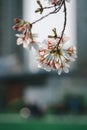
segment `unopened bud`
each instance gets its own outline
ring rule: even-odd
[[[17,23],[21,22],[21,19],[17,18],[15,18],[14,21],[14,23]]]

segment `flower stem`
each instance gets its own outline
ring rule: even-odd
[[[65,31],[67,19],[67,13],[65,0],[63,0],[64,10],[64,23],[63,28],[60,39],[57,45],[57,47],[58,47],[63,37]]]

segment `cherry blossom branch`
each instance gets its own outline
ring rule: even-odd
[[[35,24],[45,18],[52,14],[58,13],[60,10],[63,4],[63,3],[62,1],[60,6],[57,7],[59,8],[56,8],[56,6],[45,7],[42,9],[46,9],[55,7],[55,9],[56,10],[52,11],[44,16],[43,16],[35,21],[31,23],[31,25]]]
[[[54,5],[52,6],[44,7],[43,10],[46,9],[50,9],[56,7]]]
[[[23,44],[23,47],[31,50],[32,48],[32,47],[36,50],[37,56],[38,67],[43,69],[47,71],[56,70],[58,71],[58,75],[60,75],[62,72],[63,71],[66,73],[70,72],[69,71],[70,63],[75,61],[76,57],[77,59],[76,51],[76,47],[72,46],[68,47],[67,48],[63,46],[66,41],[67,41],[65,36],[64,38],[64,33],[66,28],[67,18],[67,14],[66,1],[68,2],[69,0],[48,0],[52,5],[48,7],[43,7],[40,0],[37,0],[37,3],[39,6],[35,12],[38,13],[38,11],[41,15],[45,9],[47,10],[48,8],[49,12],[45,15],[43,16],[31,23],[18,18],[14,19],[14,23],[15,25],[13,27],[14,30],[19,30],[17,31],[22,33],[16,34],[17,38],[18,36],[17,41],[17,45],[19,45]],[[49,15],[58,13],[62,7],[63,5],[64,9],[64,22],[60,37],[57,33],[56,28],[52,29],[54,35],[48,35],[48,38],[44,40],[41,42],[36,41],[37,34],[36,33],[32,33],[32,26],[38,22],[44,19],[49,16]],[[44,43],[41,48],[39,45],[41,44]],[[50,9],[54,9],[52,10],[50,12]]]

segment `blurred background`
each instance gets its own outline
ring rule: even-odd
[[[13,19],[19,17],[17,18],[22,18],[29,21],[34,21],[34,19],[37,19],[41,16],[34,14],[34,10],[38,7],[34,0],[13,0],[15,1],[9,0],[0,0],[0,130],[9,129],[22,129],[26,130],[30,128],[31,129],[42,129],[42,130],[46,129],[63,130],[68,129],[72,130],[74,129],[78,130],[79,129],[83,130],[83,129],[87,130],[87,58],[86,54],[87,48],[87,0],[71,0],[70,3],[67,3],[67,7],[68,17],[67,22],[66,33],[70,38],[68,43],[77,46],[77,52],[78,58],[75,63],[71,65],[71,68],[69,74],[64,74],[64,73],[60,76],[57,75],[57,72],[52,72],[48,73],[43,70],[37,69],[35,62],[31,59],[34,59],[34,51],[33,53],[26,50],[21,46],[20,47],[16,45],[16,40],[15,33],[12,29],[13,23]],[[50,17],[45,20],[41,21],[41,23],[37,23],[34,28],[34,32],[38,32],[40,36],[40,40],[44,38],[44,37],[51,32],[51,28],[54,28],[55,26],[62,25],[63,17],[60,12],[58,18],[62,20],[57,21],[56,16]],[[61,30],[60,26],[59,27],[59,33]],[[52,20],[53,17],[53,22]]]

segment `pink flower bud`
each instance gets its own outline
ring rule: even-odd
[[[17,30],[18,28],[17,24],[16,26],[15,24],[12,28],[13,30]]]
[[[15,24],[21,22],[21,19],[17,18],[15,18],[14,21]]]

